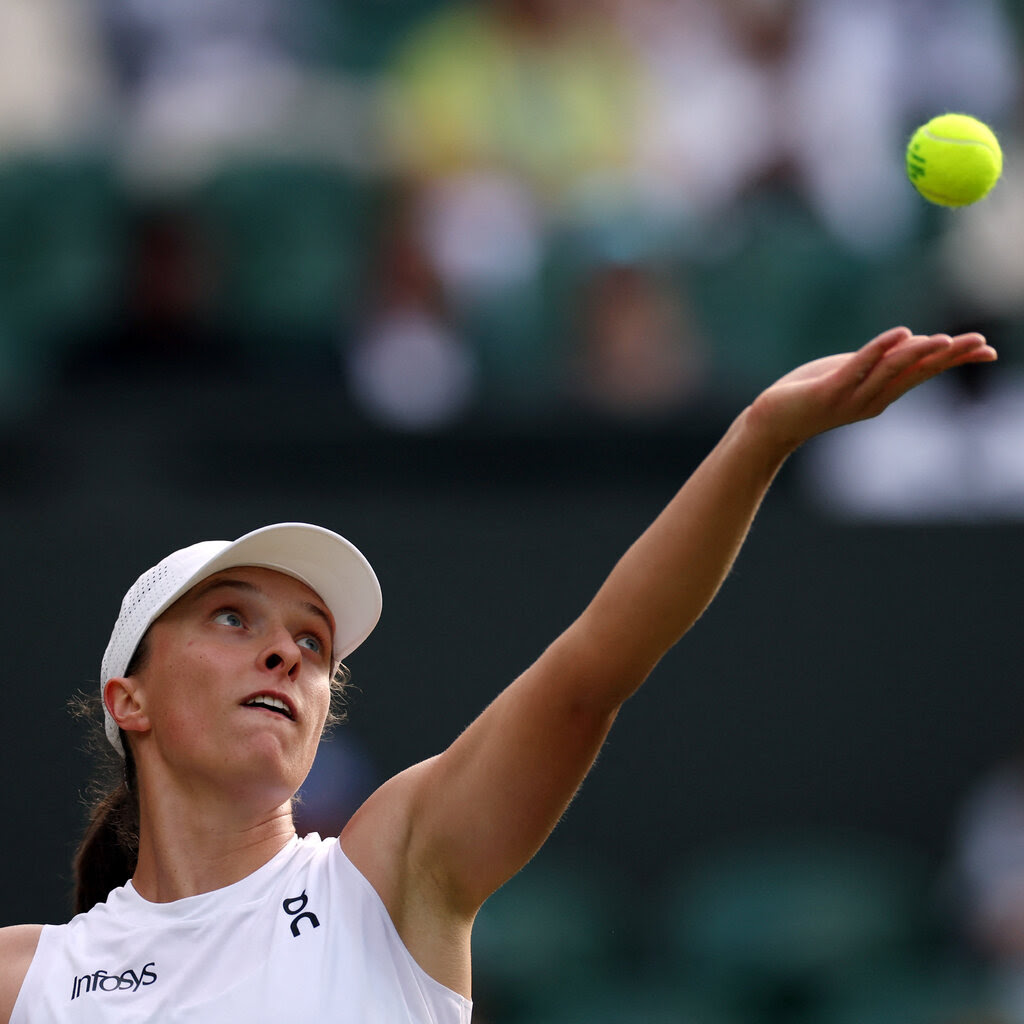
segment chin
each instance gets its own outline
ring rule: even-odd
[[[224,777],[225,787],[232,791],[233,798],[249,800],[255,795],[263,802],[286,802],[298,790],[303,778],[302,768],[293,754],[282,750],[279,744],[253,742],[249,740],[235,756],[228,755],[221,761],[222,771],[225,764],[230,765]]]

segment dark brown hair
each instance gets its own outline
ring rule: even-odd
[[[90,805],[87,824],[73,859],[74,888],[72,902],[74,914],[85,913],[98,903],[104,902],[111,891],[125,884],[136,871],[139,843],[139,808],[135,764],[128,738],[122,730],[121,741],[126,754],[123,759],[106,739],[102,698],[94,691],[91,695],[79,694],[69,702],[73,715],[91,722],[90,742],[98,761],[98,768],[88,794]],[[344,697],[350,678],[349,670],[340,662],[331,680],[332,698],[323,734],[344,720]],[[127,667],[125,675],[132,675],[142,670],[148,656],[147,636],[144,636]]]

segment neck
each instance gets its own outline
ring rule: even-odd
[[[273,858],[295,834],[290,799],[276,806],[246,807],[236,802],[212,799],[198,800],[194,793],[182,794],[172,786],[147,787],[143,783],[140,787],[140,823],[138,864],[132,880],[137,893],[150,902],[170,902],[225,887],[243,879]]]

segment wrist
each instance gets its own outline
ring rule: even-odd
[[[732,428],[742,440],[743,446],[774,471],[807,439],[799,436],[778,421],[758,398],[743,410],[735,420]]]

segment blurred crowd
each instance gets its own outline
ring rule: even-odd
[[[4,0],[0,13],[0,378],[9,415],[50,385],[94,386],[110,379],[303,373],[337,387],[350,408],[371,422],[403,430],[442,430],[476,417],[537,421],[571,413],[655,423],[742,399],[800,360],[857,342],[895,321],[925,330],[980,323],[1014,349],[1024,264],[1007,228],[1024,208],[1015,160],[992,200],[959,219],[929,209],[907,184],[902,166],[905,141],[916,124],[945,109],[965,110],[991,122],[1015,151],[1021,68],[1014,9],[1002,0],[550,0],[354,0]]]

